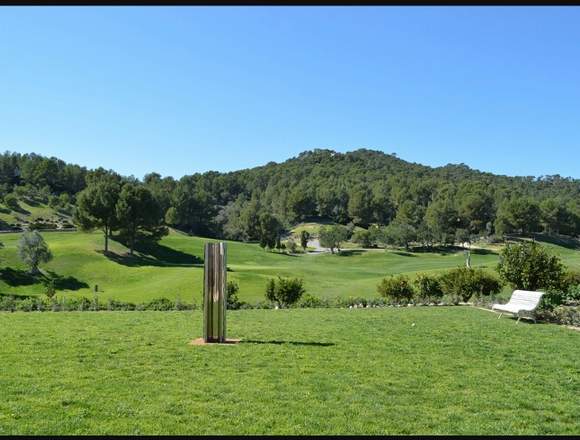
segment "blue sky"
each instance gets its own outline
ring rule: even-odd
[[[436,166],[461,162],[481,170],[510,175],[559,175],[580,178],[580,7],[80,7],[4,7],[0,9],[0,150],[35,152],[93,168],[101,165],[138,178],[151,170],[175,177],[210,170],[229,171],[287,159],[311,148],[330,148],[343,152],[363,147],[393,152],[405,160]]]

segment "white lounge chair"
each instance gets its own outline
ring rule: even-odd
[[[532,315],[532,319],[537,322],[531,313],[537,308],[544,293],[543,292],[520,290],[515,290],[507,304],[495,304],[492,306],[492,310],[497,310],[501,312],[498,319],[506,312],[518,316],[518,323],[523,313],[527,313]]]

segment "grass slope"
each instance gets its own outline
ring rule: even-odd
[[[21,198],[18,202],[20,208],[15,211],[4,204],[0,204],[0,229],[8,230],[12,226],[21,227],[40,218],[48,222],[57,223],[67,223],[72,224],[71,216],[67,213],[50,207],[46,204]]]
[[[201,302],[203,244],[210,240],[186,235],[173,231],[156,246],[146,249],[135,258],[126,257],[127,248],[116,242],[111,242],[112,256],[102,254],[103,238],[101,233],[88,234],[77,232],[48,232],[43,234],[54,254],[54,259],[42,267],[64,278],[59,285],[59,293],[74,295],[92,295],[92,289],[97,283],[103,299],[110,298],[138,302],[162,296],[173,298],[180,296],[181,300]],[[293,256],[265,251],[256,244],[228,242],[228,277],[239,282],[241,300],[254,301],[263,299],[266,280],[277,275],[303,277],[308,293],[323,297],[346,296],[376,296],[376,284],[387,274],[433,271],[459,266],[464,263],[463,253],[410,253],[378,250],[362,251],[346,251],[339,255],[326,254]],[[42,285],[27,275],[24,267],[17,259],[17,244],[20,234],[5,234],[0,238],[5,246],[0,252],[0,264],[5,267],[0,272],[0,294],[39,294],[43,292]],[[497,262],[497,254],[473,254],[472,264],[476,266],[486,265],[491,267]]]
[[[127,249],[119,243],[110,241],[112,254],[106,257],[102,252],[103,238],[101,233],[61,232],[47,232],[43,234],[54,254],[54,259],[42,268],[62,277],[57,286],[59,294],[90,296],[96,283],[103,299],[112,298],[128,301],[139,302],[158,297],[174,298],[179,296],[183,301],[201,303],[203,245],[208,239],[193,237],[172,231],[157,245],[140,251],[134,259],[126,255]],[[307,292],[321,297],[352,296],[372,297],[376,295],[376,284],[387,274],[439,271],[465,264],[463,252],[437,253],[413,253],[378,250],[346,250],[340,255],[323,254],[289,255],[263,251],[258,245],[238,242],[228,242],[228,278],[239,282],[241,299],[252,302],[263,300],[266,279],[279,275],[304,278]],[[20,234],[5,234],[0,237],[5,246],[0,253],[0,294],[40,295],[44,290],[40,283],[26,274],[25,268],[17,259],[17,244]],[[547,244],[553,252],[561,256],[570,267],[580,270],[580,251],[555,244]],[[488,249],[479,253],[472,252],[472,266],[494,268],[499,256]]]
[[[251,310],[228,312],[228,336],[243,338],[242,344],[225,346],[189,346],[188,341],[201,335],[201,312],[124,312],[0,313],[0,391],[0,434],[461,434],[577,434],[580,430],[580,333],[556,325],[519,323],[509,318],[497,320],[495,314],[468,307],[395,309]]]

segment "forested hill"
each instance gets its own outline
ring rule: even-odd
[[[210,171],[176,179],[153,173],[146,175],[142,182],[135,179],[122,177],[104,169],[90,170],[55,159],[29,154],[6,153],[0,157],[0,188],[3,197],[17,190],[21,196],[25,191],[50,193],[51,198],[67,192],[75,204],[80,191],[108,179],[116,183],[107,191],[120,192],[126,184],[146,190],[156,205],[157,219],[148,223],[167,224],[193,233],[243,240],[259,240],[264,229],[281,230],[307,218],[320,217],[344,224],[352,223],[365,227],[372,224],[397,226],[404,229],[418,240],[449,242],[457,233],[479,235],[542,231],[576,235],[580,234],[580,180],[557,176],[531,177],[508,177],[474,170],[462,164],[434,168],[405,161],[391,154],[364,149],[346,153],[315,149],[280,163],[270,162],[263,166],[226,173]]]

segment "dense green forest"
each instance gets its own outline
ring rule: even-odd
[[[73,220],[82,230],[102,229],[106,237],[118,236],[132,247],[136,240],[157,239],[165,234],[167,225],[197,235],[248,241],[260,241],[266,248],[279,245],[281,235],[293,225],[306,219],[325,219],[344,225],[346,233],[356,225],[368,229],[355,238],[368,245],[380,243],[402,245],[414,244],[427,246],[468,241],[483,237],[501,238],[504,234],[515,233],[527,235],[537,232],[580,236],[580,180],[558,176],[512,177],[476,171],[463,164],[435,168],[405,161],[391,154],[365,149],[341,154],[327,149],[314,149],[280,163],[270,162],[263,166],[226,173],[212,171],[183,176],[180,180],[150,172],[141,180],[100,168],[92,170],[35,154],[3,153],[0,157],[0,195],[7,209],[16,208],[20,199],[39,200],[53,207],[70,207]]]

